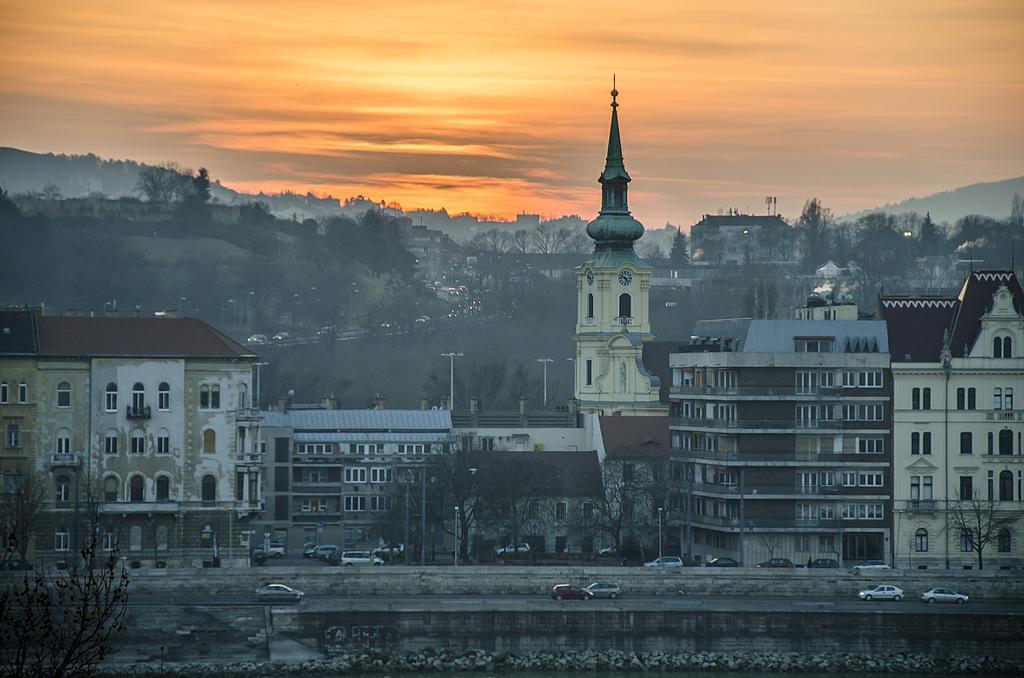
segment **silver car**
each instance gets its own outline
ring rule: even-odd
[[[616,599],[622,595],[622,591],[618,583],[614,582],[595,582],[585,588],[596,598],[607,598]]]
[[[883,560],[866,560],[852,567],[856,571],[871,570],[882,569],[891,569],[889,565]]]
[[[649,568],[683,568],[683,562],[681,558],[677,556],[663,556],[652,561],[644,563],[644,567]]]
[[[902,600],[903,594],[903,590],[898,587],[891,585],[880,585],[873,588],[860,591],[859,598],[866,601],[887,599],[897,601]]]
[[[257,602],[286,601],[300,602],[304,597],[303,592],[283,584],[267,584],[255,590],[255,598]]]
[[[928,603],[953,603],[964,604],[969,600],[966,594],[959,593],[947,588],[933,588],[920,594],[920,599]]]

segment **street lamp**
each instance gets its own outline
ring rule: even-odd
[[[909,274],[910,262],[909,250],[910,246],[910,240],[913,236],[913,232],[909,230],[905,230],[902,234],[905,239],[906,245],[906,264]]]
[[[450,388],[449,411],[454,411],[454,359],[457,357],[463,357],[463,353],[458,353],[451,352],[447,353],[442,353],[441,356],[450,359]]]
[[[459,506],[455,506],[454,509],[455,516],[454,529],[455,542],[454,555],[454,565],[457,567],[459,563],[459,517],[460,511]]]
[[[663,541],[662,534],[663,514],[664,510],[661,506],[658,509],[659,541],[659,558],[661,558],[663,553]]]
[[[546,408],[547,402],[547,369],[548,363],[553,362],[553,359],[547,358],[538,358],[536,362],[542,363],[543,367],[543,407]]]

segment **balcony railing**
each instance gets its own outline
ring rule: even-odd
[[[909,500],[905,502],[905,510],[911,513],[936,513],[936,501],[932,499],[917,500]]]
[[[780,386],[752,387],[675,385],[670,388],[670,394],[678,396],[698,396],[702,395],[713,396],[756,397],[771,396],[787,397],[804,396],[832,396],[836,397],[845,396],[866,396],[856,389],[837,387],[802,387]]]
[[[886,430],[888,425],[883,421],[816,420],[811,421],[791,419],[722,419],[679,417],[671,417],[669,426],[678,427],[710,429],[745,430],[765,430],[782,432],[824,430],[829,431],[871,429]]]
[[[1024,411],[1003,410],[987,411],[986,414],[986,421],[1024,421]]]
[[[99,505],[99,512],[103,514],[140,514],[163,513],[176,513],[180,505],[175,501],[118,501],[116,502],[104,502]]]
[[[62,467],[77,467],[81,465],[81,459],[80,455],[73,453],[54,453],[50,455],[50,464],[51,468]]]
[[[744,488],[743,493],[746,498],[755,498],[759,496],[793,495],[808,496],[832,495],[841,493],[842,488],[837,486],[774,485],[760,485],[753,483],[748,483]],[[738,497],[740,493],[739,485],[726,485],[694,482],[690,484],[692,491],[727,495]]]
[[[248,408],[237,408],[235,411],[236,420],[257,420],[261,418],[260,409],[253,407]]]
[[[885,454],[863,454],[851,452],[834,453],[786,450],[772,451],[751,450],[740,452],[732,450],[674,449],[670,450],[670,455],[677,460],[704,459],[727,462],[747,463],[780,462],[799,462],[816,463],[827,462],[834,463],[838,462],[883,468],[888,465]],[[1024,460],[1024,456],[1016,456],[1014,460]],[[998,457],[986,457],[991,460]]]
[[[127,419],[151,419],[151,406],[143,406],[137,407],[130,405],[126,408]]]

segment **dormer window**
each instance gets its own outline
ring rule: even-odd
[[[827,338],[822,337],[818,338],[795,338],[795,352],[800,353],[806,352],[809,353],[827,353],[832,351],[834,339],[830,337]]]
[[[1008,336],[996,337],[993,340],[993,358],[1013,358],[1012,345],[1012,338]]]

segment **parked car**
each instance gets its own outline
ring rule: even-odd
[[[891,569],[889,565],[883,560],[866,560],[854,566],[853,569],[857,571],[866,570],[886,569]]]
[[[920,599],[928,603],[953,603],[964,604],[969,600],[966,594],[959,593],[947,588],[933,588],[920,594]]]
[[[556,600],[570,599],[589,600],[595,596],[587,589],[578,586],[566,584],[559,584],[552,587],[551,592],[551,597]]]
[[[314,542],[308,542],[303,544],[303,558],[311,558],[313,553],[318,545]]]
[[[834,569],[839,568],[839,563],[837,559],[819,558],[809,562],[807,566],[809,568]]]
[[[649,568],[683,568],[683,562],[681,558],[677,556],[664,556],[651,561],[644,563],[644,567]]]
[[[528,543],[520,543],[515,545],[509,544],[503,547],[495,547],[495,553],[498,556],[514,553],[529,553],[531,549]]]
[[[339,548],[337,545],[323,544],[321,545],[316,545],[311,549],[307,551],[304,551],[304,557],[320,559],[325,559],[330,553]]]
[[[717,558],[714,558],[704,563],[703,567],[739,567],[740,563],[733,558],[725,557],[721,557]]]
[[[305,597],[303,592],[283,584],[267,584],[255,590],[255,598],[257,602],[284,601],[290,601],[299,602]]]
[[[613,557],[618,555],[618,548],[613,545],[612,546],[604,547],[597,552],[600,557]]]
[[[344,551],[336,550],[332,553],[331,562],[340,565],[348,566],[359,565],[381,565],[385,562],[380,558],[367,551]]]
[[[794,568],[795,566],[791,560],[787,558],[772,558],[768,560],[757,564],[754,567],[763,568]]]
[[[859,593],[859,598],[866,601],[870,601],[876,599],[890,599],[896,601],[902,600],[903,594],[903,590],[898,587],[890,585],[880,585],[870,589],[861,590]]]
[[[390,559],[400,556],[404,553],[404,544],[398,544],[390,546],[385,545],[376,547],[372,550],[372,554],[377,557]]]
[[[618,583],[614,582],[595,582],[586,587],[586,590],[590,592],[593,598],[609,598],[614,599],[622,596],[622,591]]]
[[[256,547],[253,551],[253,557],[262,556],[265,558],[272,558],[276,559],[285,557],[286,553],[283,546],[271,543],[268,549],[261,545]]]
[[[268,339],[266,335],[262,334],[255,334],[248,337],[245,343],[252,345],[262,345],[268,343]]]

